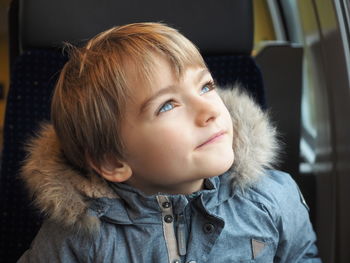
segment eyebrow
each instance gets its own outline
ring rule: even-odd
[[[159,90],[150,97],[144,101],[141,105],[140,109],[140,113],[144,112],[151,102],[157,98],[158,97],[164,94],[170,93],[177,87],[174,85],[170,85],[166,87]],[[207,68],[203,68],[197,75],[195,78],[194,83],[199,83],[203,78],[203,77],[209,73],[210,74],[209,70]]]

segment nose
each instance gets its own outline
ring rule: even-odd
[[[213,102],[206,99],[202,97],[200,97],[196,100],[195,105],[195,119],[196,125],[203,127],[208,125],[212,122],[216,120],[216,119],[220,114],[220,112],[217,105]]]

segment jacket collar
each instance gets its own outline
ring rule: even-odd
[[[205,187],[204,189],[189,195],[169,195],[160,193],[155,195],[146,195],[137,189],[125,184],[110,184],[110,186],[118,196],[118,198],[97,198],[92,200],[88,209],[90,214],[97,217],[101,217],[105,220],[118,224],[144,224],[159,223],[159,213],[162,212],[157,199],[159,195],[165,195],[172,205],[174,214],[178,214],[182,213],[187,205],[195,199],[200,198],[203,205],[208,211],[229,199],[234,195],[234,189],[229,186],[233,184],[234,177],[231,176],[231,171],[229,171],[217,177],[206,179],[204,183]]]
[[[174,214],[178,214],[182,213],[187,205],[195,199],[200,198],[205,208],[208,210],[224,202],[234,195],[233,188],[224,186],[232,185],[234,179],[229,171],[222,175],[204,180],[204,186],[205,185],[204,189],[189,195],[169,195],[160,193],[155,195],[146,195],[137,189],[125,184],[110,184],[112,188],[118,196],[118,199],[100,198],[93,200],[89,208],[91,213],[98,217],[102,217],[106,220],[119,224],[136,224],[159,223],[159,213],[162,213],[157,197],[164,194],[170,202],[172,206]]]
[[[117,190],[98,176],[94,174],[84,177],[76,170],[71,167],[65,160],[60,149],[59,141],[51,124],[44,124],[37,137],[32,139],[28,145],[28,155],[22,170],[22,176],[36,204],[47,217],[67,226],[74,226],[89,231],[98,229],[100,220],[96,217],[96,213],[100,215],[104,213],[118,213],[122,206],[110,206],[111,199],[118,203],[129,199],[122,196],[125,190]],[[235,157],[234,163],[228,177],[234,179],[230,182],[232,186],[229,191],[233,191],[234,187],[246,188],[255,183],[264,175],[264,169],[271,168],[276,159],[277,143],[275,136],[275,129],[270,124],[266,113],[262,111],[249,97],[238,88],[226,89],[219,92],[231,114],[233,122],[234,138],[233,146]],[[138,198],[140,194],[135,192],[135,202],[142,202]],[[214,188],[218,187],[215,178],[208,181],[213,182]],[[98,206],[103,209],[98,213]],[[213,199],[220,200],[221,196]],[[143,202],[147,202],[147,198],[144,198]],[[97,204],[94,200],[100,200]]]

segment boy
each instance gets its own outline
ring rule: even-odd
[[[273,128],[269,125],[267,118],[249,98],[236,90],[225,93],[226,106],[216,91],[213,80],[200,54],[193,44],[174,29],[158,23],[139,23],[113,28],[94,37],[82,49],[73,49],[69,60],[61,72],[52,101],[52,123],[44,126],[39,136],[30,143],[28,158],[23,168],[23,176],[37,204],[48,217],[29,249],[18,262],[201,262],[319,262],[314,233],[297,187],[289,176],[281,172],[266,170],[273,164],[276,148]]]

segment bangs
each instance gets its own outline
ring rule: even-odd
[[[114,68],[118,70],[116,75],[123,76],[123,81],[126,86],[129,78],[136,79],[144,86],[151,86],[153,77],[157,74],[156,70],[159,57],[164,58],[169,64],[172,69],[176,79],[181,78],[186,68],[193,67],[207,68],[205,63],[199,51],[196,46],[176,30],[157,23],[145,23],[141,31],[138,24],[137,33],[132,34],[132,25],[128,25],[128,35],[120,39],[120,37],[111,43],[114,47],[110,50],[115,54],[111,54],[112,57],[119,57],[118,65]],[[124,26],[117,28],[119,35],[123,33]],[[119,63],[123,64],[122,68]]]

